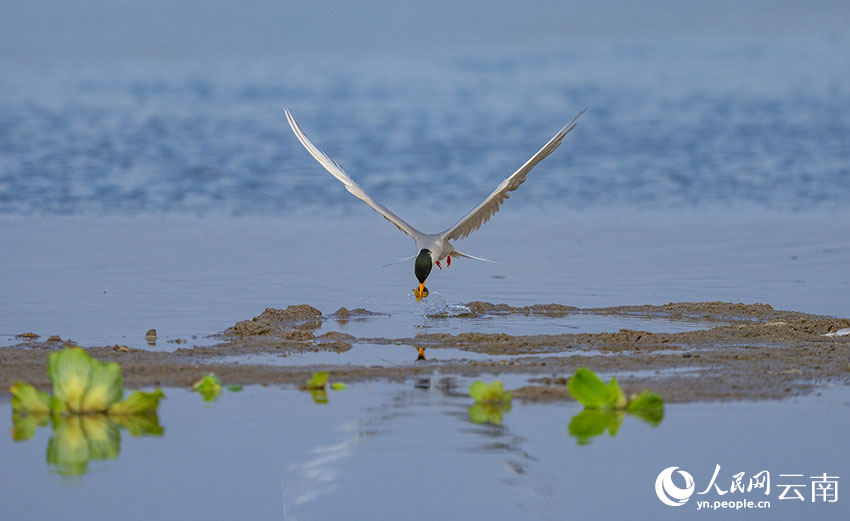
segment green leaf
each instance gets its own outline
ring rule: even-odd
[[[586,408],[571,419],[568,429],[571,436],[576,437],[579,444],[588,444],[592,438],[601,435],[608,429],[610,436],[615,436],[621,425],[625,414],[621,411],[616,411],[593,408]]]
[[[471,384],[469,391],[469,395],[477,402],[481,402],[485,397],[489,391],[489,385],[481,381],[476,381]]]
[[[47,360],[48,375],[53,385],[54,395],[59,401],[62,409],[74,412],[84,412],[84,400],[91,379],[92,365],[92,360],[86,352],[80,347],[72,348],[50,353]]]
[[[616,398],[616,392],[610,386],[606,386],[592,371],[586,368],[579,368],[568,382],[568,389],[573,398],[586,407],[593,408],[603,408],[611,405],[611,398]],[[619,388],[615,381],[613,381],[614,385]]]
[[[31,385],[20,382],[15,382],[9,389],[12,396],[11,403],[13,411],[36,414],[48,414],[50,411],[50,396],[46,393],[37,389]]]
[[[114,404],[109,408],[108,412],[110,416],[140,415],[155,415],[160,401],[165,395],[159,388],[151,392],[134,391],[129,397],[122,401]]]
[[[480,381],[476,381],[472,383],[469,389],[469,396],[474,399],[476,403],[483,404],[509,404],[512,397],[511,393],[505,392],[501,381],[497,380],[490,385]]]
[[[488,423],[496,425],[502,424],[504,413],[511,411],[511,393],[505,392],[501,381],[497,380],[490,384],[479,381],[475,381],[470,385],[469,392],[470,397],[474,399],[476,403],[469,408],[469,419],[475,423]]]
[[[306,384],[308,389],[324,389],[326,385],[329,378],[329,372],[315,372],[312,377]]]
[[[346,390],[348,387],[348,385],[344,383],[340,382],[334,382],[331,386],[333,390],[337,391]]]
[[[201,394],[205,401],[214,401],[221,393],[222,386],[220,381],[214,374],[210,373],[205,376],[193,385],[193,390]]]
[[[633,397],[627,408],[628,412],[654,426],[657,426],[662,421],[664,414],[664,400],[657,394],[650,391],[645,391]]]
[[[607,398],[607,402],[609,406],[615,409],[622,409],[626,407],[627,401],[625,394],[618,383],[616,377],[612,377],[607,386],[607,390],[608,394]]]
[[[83,399],[81,412],[104,412],[114,403],[120,401],[123,396],[123,380],[121,368],[117,363],[106,363],[91,359],[90,383]]]
[[[238,392],[243,390],[243,385],[234,384],[232,385],[227,385],[226,389],[231,392]]]

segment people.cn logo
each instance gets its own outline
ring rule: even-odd
[[[679,488],[673,483],[672,474],[680,467],[669,467],[661,472],[656,479],[655,489],[658,497],[665,504],[671,506],[680,506],[685,504],[693,493],[695,485],[692,477],[688,472],[680,470],[678,471],[685,480],[685,488]]]

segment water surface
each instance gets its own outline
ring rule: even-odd
[[[72,479],[54,474],[45,462],[45,446],[51,432],[43,427],[32,440],[16,443],[0,437],[0,454],[7,470],[0,477],[8,515],[14,518],[59,518],[71,511],[94,520],[120,517],[174,519],[247,515],[255,519],[324,519],[329,516],[365,519],[396,519],[400,511],[409,519],[480,517],[492,519],[561,519],[569,517],[627,517],[635,511],[660,520],[692,518],[697,499],[730,499],[714,493],[694,496],[684,507],[665,507],[656,496],[654,484],[660,471],[673,465],[692,473],[699,492],[707,486],[716,465],[722,466],[717,483],[727,491],[735,473],[746,472],[746,478],[767,469],[773,481],[769,496],[754,492],[744,495],[751,500],[771,500],[771,510],[749,510],[735,514],[750,519],[799,518],[846,519],[843,502],[819,503],[779,500],[781,474],[791,474],[844,476],[850,463],[835,434],[845,428],[848,394],[842,390],[778,402],[718,404],[668,404],[664,419],[656,428],[628,415],[614,438],[605,434],[581,446],[567,431],[571,418],[581,410],[574,402],[543,405],[514,404],[501,426],[469,422],[468,380],[436,375],[401,384],[379,383],[357,384],[342,392],[330,392],[327,404],[314,404],[308,393],[252,386],[239,393],[225,393],[215,403],[205,404],[197,394],[169,388],[159,410],[164,436],[135,438],[124,433],[118,459],[92,462],[86,474]],[[1,403],[0,423],[9,423],[9,404]]]

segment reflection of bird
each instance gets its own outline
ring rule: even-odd
[[[286,117],[295,135],[311,155],[330,173],[345,185],[346,189],[379,213],[403,232],[414,238],[418,254],[402,260],[415,259],[414,273],[419,282],[419,286],[413,290],[418,300],[429,295],[424,283],[435,263],[440,269],[443,259],[449,267],[452,257],[462,257],[490,262],[484,259],[457,251],[449,241],[465,238],[489,220],[498,210],[511,191],[515,190],[522,184],[533,167],[556,149],[561,143],[563,139],[575,126],[575,122],[584,111],[580,112],[545,145],[516,171],[499,184],[493,192],[480,204],[474,208],[450,228],[438,234],[428,234],[421,232],[403,220],[387,208],[373,199],[345,172],[341,166],[315,146],[306,136],[290,112],[286,109]]]

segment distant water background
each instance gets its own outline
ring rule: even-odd
[[[545,2],[524,8],[496,1],[485,13],[470,7],[391,7],[390,3],[357,9],[321,2],[312,7],[273,6],[257,0],[229,8],[188,1],[134,6],[88,0],[73,5],[12,2],[0,24],[0,215],[7,216],[340,216],[368,212],[310,158],[293,137],[283,116],[283,107],[291,109],[309,135],[375,197],[416,223],[415,215],[445,215],[446,226],[478,202],[581,109],[589,109],[560,150],[545,161],[507,205],[515,212],[715,210],[830,213],[850,206],[850,8],[840,2],[749,2],[721,7],[655,2],[640,11],[627,2],[605,2],[595,7]]]

